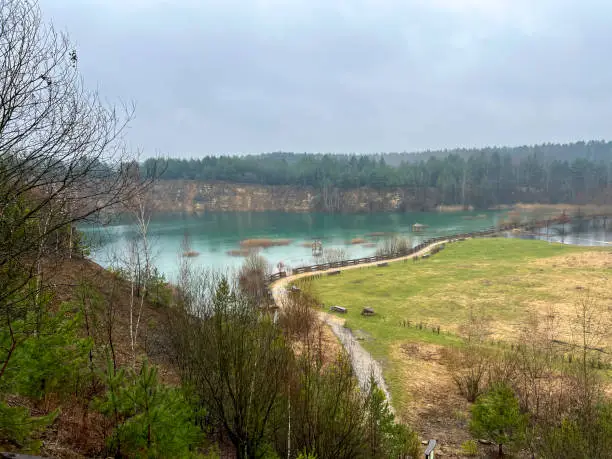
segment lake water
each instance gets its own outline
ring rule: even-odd
[[[245,258],[228,255],[229,251],[239,249],[241,240],[257,238],[290,239],[290,245],[272,247],[259,251],[274,267],[281,260],[288,268],[316,263],[312,255],[312,248],[302,246],[316,239],[321,239],[324,249],[342,248],[350,259],[373,255],[377,249],[372,244],[381,242],[383,238],[369,235],[373,233],[394,233],[410,239],[413,246],[430,237],[482,229],[494,225],[505,213],[495,211],[483,212],[434,213],[384,213],[335,215],[318,213],[244,212],[207,213],[197,216],[174,214],[157,215],[152,219],[149,230],[154,249],[154,264],[171,280],[175,279],[184,234],[188,234],[192,250],[199,252],[199,256],[191,258],[194,264],[225,271],[237,269]],[[135,236],[134,226],[129,222],[118,222],[108,226],[90,226],[81,228],[93,244],[92,258],[105,267],[109,266],[114,256],[124,252],[129,239]],[[428,225],[422,233],[411,232],[414,223]],[[365,238],[369,244],[350,244],[353,238]]]
[[[155,265],[171,280],[175,280],[178,269],[178,261],[182,253],[181,244],[186,233],[189,237],[191,248],[200,254],[192,259],[193,264],[228,272],[236,270],[243,263],[244,257],[228,255],[229,251],[239,249],[241,240],[257,238],[286,239],[292,240],[289,245],[266,248],[259,251],[273,267],[281,261],[289,268],[318,263],[312,255],[312,248],[305,245],[316,239],[322,240],[323,248],[343,249],[349,259],[373,255],[376,250],[375,244],[380,244],[384,238],[370,235],[373,233],[393,233],[410,239],[412,245],[431,237],[483,229],[494,225],[508,214],[502,211],[443,213],[387,213],[334,215],[318,213],[245,212],[207,213],[197,216],[178,214],[157,215],[151,221],[149,232],[153,247]],[[82,228],[94,245],[92,259],[107,268],[115,256],[123,254],[130,238],[135,237],[134,225],[128,221],[105,226],[91,226]],[[537,234],[525,235],[507,234],[515,237],[545,239],[555,242],[583,245],[601,245],[612,244],[612,221],[608,222],[608,229],[603,228],[601,222],[588,222],[567,224],[565,228],[550,228],[547,236],[544,230]],[[423,232],[415,233],[411,227],[416,223],[427,225]],[[362,238],[369,244],[351,244],[351,239]]]
[[[525,239],[537,239],[574,245],[593,246],[610,246],[612,249],[612,218],[605,221],[603,219],[591,220],[584,220],[574,219],[572,222],[565,225],[557,225],[550,227],[547,231],[544,227],[531,234],[516,234],[508,233],[507,236]]]

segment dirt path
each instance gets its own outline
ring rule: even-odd
[[[370,376],[373,376],[377,386],[384,392],[387,399],[391,410],[393,411],[391,404],[391,397],[384,379],[381,366],[360,344],[352,333],[350,329],[345,328],[345,319],[321,312],[320,319],[328,325],[345,349],[350,357],[352,366],[360,386],[364,391],[369,389]]]
[[[367,390],[369,385],[370,376],[373,375],[377,385],[383,390],[391,407],[391,398],[384,379],[381,365],[360,344],[349,329],[345,327],[345,319],[320,311],[319,316],[322,321],[328,325],[349,354],[353,368],[361,388]],[[323,274],[330,271],[340,271],[375,266],[381,262],[373,262],[320,271],[299,274],[280,279],[272,284],[270,288],[275,304],[281,309],[286,295],[286,286],[298,279],[318,274]],[[388,263],[398,262],[428,253],[435,246],[447,243],[449,241],[441,241],[413,254],[395,259],[387,260]]]

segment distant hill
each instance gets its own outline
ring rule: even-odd
[[[591,203],[601,200],[608,202],[612,185],[612,142],[592,141],[567,144],[547,144],[531,146],[444,150],[418,153],[391,153],[367,155],[289,153],[285,152],[238,156],[209,156],[187,159],[167,159],[161,180],[190,180],[204,182],[220,182],[276,186],[281,185],[301,189],[308,187],[315,189],[322,202],[337,201],[338,190],[368,188],[380,190],[401,189],[413,196],[424,209],[432,199],[438,204],[473,206],[482,208],[519,202],[564,203]],[[158,170],[156,160],[151,159],[142,163],[142,174]],[[324,205],[322,210],[339,210],[340,206]]]
[[[548,143],[537,145],[527,145],[511,147],[505,146],[494,146],[478,148],[461,148],[437,150],[429,150],[420,152],[388,153],[381,154],[388,165],[398,166],[403,162],[414,162],[425,161],[431,157],[443,158],[453,154],[466,158],[476,155],[497,153],[501,156],[510,155],[513,159],[518,160],[535,155],[541,160],[549,160],[572,161],[576,159],[585,159],[595,162],[612,160],[612,141],[599,140],[586,142],[582,141],[563,144]]]

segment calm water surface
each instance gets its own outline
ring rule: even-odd
[[[178,260],[181,253],[181,244],[185,234],[189,235],[192,250],[199,252],[199,256],[192,259],[194,264],[226,271],[236,269],[243,262],[243,258],[229,255],[228,251],[238,249],[242,240],[256,238],[290,239],[292,244],[264,249],[259,252],[274,266],[280,261],[290,267],[315,263],[311,248],[301,245],[314,239],[321,239],[324,248],[343,248],[351,259],[374,254],[377,248],[350,244],[352,238],[364,238],[370,243],[379,243],[383,239],[367,235],[374,232],[395,233],[410,239],[414,246],[422,240],[435,236],[475,230],[493,226],[501,216],[502,212],[484,212],[442,213],[390,213],[335,215],[316,213],[301,214],[274,212],[243,212],[207,213],[197,216],[174,214],[157,215],[152,219],[149,230],[154,248],[154,264],[171,280],[175,279],[178,269]],[[134,226],[129,222],[118,222],[107,226],[90,226],[82,228],[94,246],[91,257],[102,266],[109,266],[114,256],[123,254],[130,238],[135,236]],[[414,233],[410,230],[415,223],[426,224],[427,228],[421,233]]]
[[[372,244],[380,244],[383,238],[370,235],[370,233],[394,233],[410,239],[412,246],[429,237],[472,231],[492,226],[508,214],[501,211],[484,212],[440,213],[389,213],[334,215],[318,213],[298,214],[294,213],[266,212],[205,213],[197,216],[174,214],[157,215],[152,219],[149,230],[154,252],[154,264],[171,280],[175,280],[184,236],[188,234],[192,250],[199,252],[199,256],[191,259],[194,264],[231,273],[240,266],[245,258],[228,255],[229,251],[239,249],[241,240],[256,238],[291,239],[291,244],[284,246],[272,247],[259,251],[273,267],[281,261],[289,268],[316,263],[311,248],[302,245],[315,239],[321,239],[324,248],[343,248],[350,259],[373,255],[377,249]],[[116,256],[124,253],[129,240],[136,235],[133,224],[128,221],[105,226],[91,226],[82,228],[94,246],[91,257],[101,265],[108,267]],[[601,222],[588,222],[567,224],[565,228],[558,227],[549,229],[548,234],[543,230],[536,234],[525,235],[507,234],[515,237],[545,239],[554,242],[583,245],[603,245],[612,244],[612,220],[605,229]],[[414,223],[428,225],[422,233],[415,233],[411,230]],[[353,238],[365,238],[370,245],[350,244]]]

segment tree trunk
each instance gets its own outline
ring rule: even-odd
[[[500,443],[498,446],[498,453],[499,457],[503,457],[504,453],[503,455],[503,445]]]

